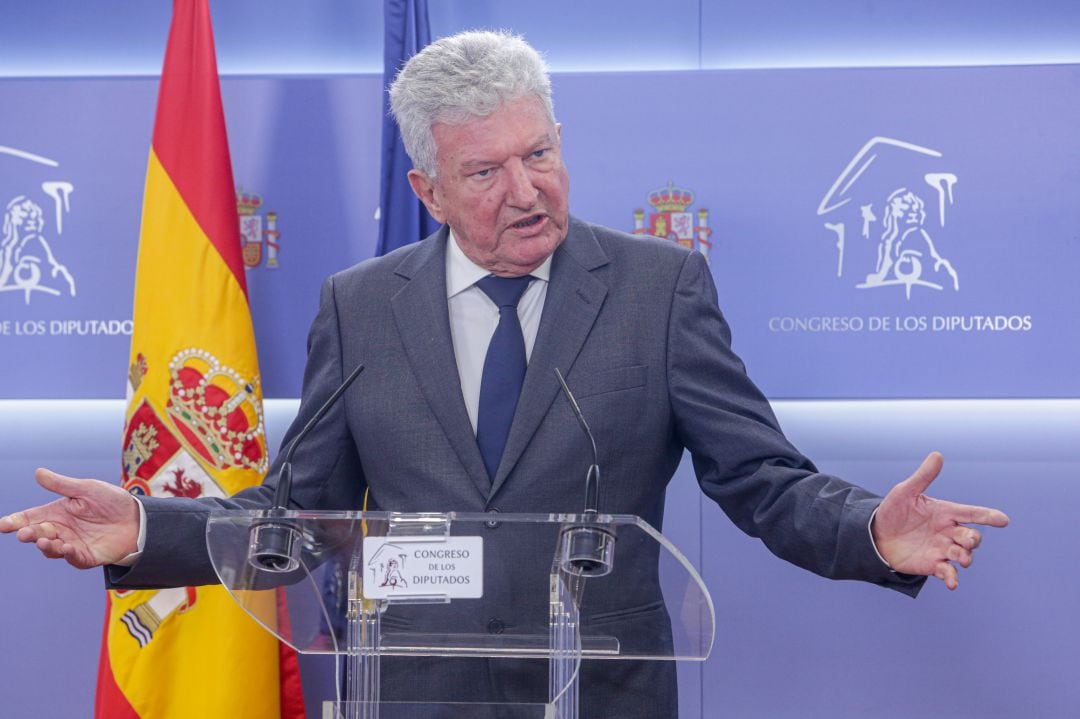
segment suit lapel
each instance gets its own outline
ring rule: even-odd
[[[394,273],[411,280],[391,298],[393,314],[410,366],[432,411],[471,479],[483,497],[488,495],[490,484],[463,400],[452,342],[446,294],[445,251],[447,232],[445,227],[430,239],[420,244],[415,252],[409,254],[396,269]]]
[[[607,294],[607,286],[590,272],[608,263],[608,258],[588,226],[572,218],[568,237],[554,255],[550,280],[537,337],[533,347],[516,412],[501,462],[494,481],[490,487],[489,499],[498,491],[530,442],[560,389],[553,371],[556,367],[566,376],[588,336]]]

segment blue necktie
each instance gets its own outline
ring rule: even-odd
[[[508,278],[489,276],[477,282],[477,286],[499,307],[500,318],[486,354],[481,383],[477,428],[477,440],[489,477],[494,480],[502,455],[516,408],[527,366],[523,333],[517,313],[517,304],[533,278],[529,276]]]

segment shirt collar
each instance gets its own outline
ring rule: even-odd
[[[464,254],[457,242],[451,229],[448,233],[446,255],[446,272],[447,298],[452,297],[471,287],[477,282],[490,274],[487,270],[476,264]],[[552,261],[552,256],[548,256],[541,265],[532,271],[530,275],[545,282],[549,281]]]

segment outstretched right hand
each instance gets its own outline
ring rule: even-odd
[[[26,543],[34,543],[47,558],[63,558],[74,567],[85,569],[117,562],[136,550],[139,532],[140,514],[137,500],[119,486],[92,479],[78,479],[64,476],[40,467],[35,473],[35,479],[44,488],[62,496],[47,504],[13,513],[0,519],[0,533],[16,532],[17,540]]]

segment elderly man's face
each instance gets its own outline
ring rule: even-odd
[[[568,176],[560,154],[559,128],[551,122],[540,100],[532,95],[503,104],[495,113],[457,125],[438,123],[432,128],[437,150],[437,179],[432,180],[416,169],[409,173],[410,184],[436,220],[449,224],[462,251],[474,262],[497,275],[512,276],[528,274],[545,260],[565,238],[568,224]]]

